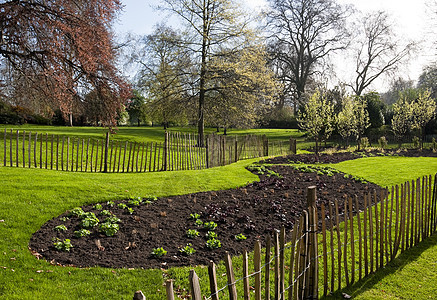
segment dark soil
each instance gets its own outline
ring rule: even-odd
[[[331,176],[300,172],[289,166],[273,166],[268,168],[280,176],[260,174],[260,181],[239,189],[211,192],[205,192],[179,196],[161,198],[149,204],[143,203],[139,206],[134,206],[134,214],[130,214],[116,205],[112,207],[103,202],[103,209],[109,210],[120,219],[120,229],[115,236],[107,237],[95,228],[89,236],[80,238],[74,237],[73,232],[81,228],[77,217],[66,218],[68,212],[49,221],[31,237],[29,246],[34,254],[56,264],[71,265],[82,267],[97,266],[116,268],[166,268],[172,266],[205,265],[211,260],[217,262],[223,258],[225,251],[229,251],[231,255],[241,254],[244,249],[251,250],[256,239],[264,240],[265,236],[282,227],[291,228],[306,206],[306,188],[315,185],[317,189],[317,205],[336,199],[343,199],[345,194],[352,196],[362,194],[368,191],[382,189],[375,184],[357,182],[338,173]],[[207,230],[196,226],[194,220],[190,219],[191,213],[199,213],[201,221],[214,221],[219,225],[215,230],[222,247],[212,251],[205,246]],[[57,251],[53,244],[53,238],[70,239],[74,247],[68,252]],[[192,256],[184,256],[179,250],[190,242],[196,251]],[[168,251],[167,255],[157,258],[151,255],[153,248],[162,247]],[[186,237],[187,229],[197,229],[200,233],[199,237],[192,239]],[[84,206],[83,211],[93,211],[100,220],[104,219],[93,206]],[[69,229],[65,232],[58,232],[53,229],[62,223]],[[234,236],[242,233],[248,238],[243,241],[237,241]]]

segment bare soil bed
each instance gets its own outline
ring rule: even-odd
[[[127,200],[117,202],[112,206],[102,202],[102,209],[95,209],[92,205],[83,207],[84,212],[94,212],[100,221],[105,220],[101,212],[106,209],[120,219],[118,232],[113,236],[107,236],[98,230],[98,225],[91,230],[91,234],[85,237],[76,238],[73,233],[80,228],[80,219],[76,217],[69,217],[67,212],[47,222],[31,238],[29,246],[34,255],[60,265],[71,265],[80,267],[99,266],[111,268],[167,268],[172,266],[205,265],[211,260],[216,262],[222,259],[226,250],[233,255],[241,254],[244,249],[251,250],[257,238],[263,240],[265,236],[282,227],[291,228],[306,206],[306,188],[315,185],[317,189],[317,205],[337,199],[343,199],[345,194],[352,196],[359,195],[371,190],[381,190],[380,186],[370,183],[362,183],[346,177],[341,172],[330,176],[313,173],[305,173],[288,166],[270,166],[268,171],[260,175],[260,181],[248,185],[244,187],[230,190],[205,192],[179,196],[161,198],[146,204],[145,200],[138,206],[130,206],[135,210],[131,215],[126,208],[118,208],[119,202],[128,204]],[[213,221],[219,226],[214,230],[222,247],[212,250],[206,247],[206,234],[208,230],[197,226],[189,214],[198,213],[203,222]],[[73,246],[69,252],[55,249],[53,239],[61,240],[70,239]],[[181,254],[180,249],[189,243],[196,252],[189,256]],[[157,257],[152,255],[152,249],[162,247],[168,252],[165,256]],[[199,237],[189,239],[186,234],[188,229],[198,229]],[[54,231],[55,227],[64,224],[67,229],[65,232]],[[234,237],[241,233],[248,239],[239,241]],[[347,157],[343,155],[341,159],[352,159],[354,155]],[[296,158],[289,156],[288,160]]]

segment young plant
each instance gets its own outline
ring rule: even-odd
[[[216,233],[213,231],[208,231],[206,235],[206,237],[208,240],[211,239],[216,239],[217,237],[217,233]]]
[[[195,253],[196,251],[195,249],[191,247],[192,244],[190,243],[188,244],[184,247],[179,250],[181,253],[187,256],[189,256]]]
[[[140,205],[140,201],[138,200],[129,200],[128,203],[129,206],[138,206]]]
[[[113,236],[117,233],[119,229],[119,225],[115,223],[105,222],[103,223],[101,223],[99,227],[100,232],[102,232],[107,236]]]
[[[198,218],[195,222],[195,225],[199,227],[203,226],[203,221],[199,219]]]
[[[195,229],[188,229],[186,232],[187,237],[190,238],[194,238],[199,236],[199,232]]]
[[[96,204],[96,206],[95,204],[93,208],[96,210],[102,210],[103,208],[101,204]]]
[[[132,215],[134,213],[134,209],[130,207],[127,207],[127,209],[128,213]]]
[[[127,205],[124,203],[119,203],[117,206],[118,208],[123,209],[127,208]]]
[[[95,226],[99,223],[99,219],[95,216],[95,214],[91,212],[86,212],[82,217],[81,223],[81,227],[86,229],[91,228]]]
[[[108,201],[107,204],[108,206],[113,207],[115,205],[114,201]]]
[[[206,245],[206,247],[212,250],[213,249],[217,249],[221,247],[221,243],[220,240],[214,238],[212,239],[207,240]]]
[[[152,255],[158,257],[159,257],[163,256],[167,254],[167,251],[165,250],[161,247],[157,248],[154,248],[152,251]]]
[[[65,239],[64,241],[58,240],[60,239],[55,239],[54,246],[58,251],[65,251],[69,252],[70,250],[73,246],[71,243],[70,239]]]
[[[78,207],[75,208],[68,213],[68,217],[71,217],[72,216],[81,218],[85,213],[82,208]]]
[[[81,229],[77,231],[74,231],[75,238],[76,236],[77,238],[86,236],[90,235],[90,231],[86,229]]]
[[[242,241],[247,239],[247,238],[244,234],[240,233],[240,234],[235,235],[235,239],[238,241]]]
[[[190,213],[190,219],[196,220],[200,218],[200,214],[196,213],[192,213],[191,215]]]
[[[59,225],[54,228],[55,231],[62,232],[67,231],[67,227],[66,226],[62,224],[63,225]]]
[[[113,214],[108,210],[102,210],[100,213],[100,215],[105,216],[110,216]]]
[[[217,226],[217,224],[215,222],[211,221],[209,222],[207,222],[203,224],[204,228],[208,230],[213,231]]]

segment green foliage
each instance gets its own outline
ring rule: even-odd
[[[100,215],[105,216],[110,216],[113,214],[108,210],[102,210],[100,213]]]
[[[74,236],[80,238],[78,237],[82,237],[90,235],[91,231],[90,233],[90,230],[84,229],[79,229],[81,230],[74,231]]]
[[[199,232],[197,230],[193,229],[188,229],[186,232],[187,237],[190,238],[194,238],[199,236]]]
[[[99,225],[99,229],[101,233],[102,232],[107,236],[113,236],[117,233],[119,229],[119,225],[116,223],[111,222],[109,221],[105,221]]]
[[[386,138],[385,136],[381,136],[378,140],[379,148],[383,150],[387,148],[388,143]]]
[[[315,139],[316,143],[316,153],[318,156],[318,145],[319,141],[323,138],[328,139],[331,134],[333,130],[334,119],[333,110],[334,112],[333,104],[326,99],[326,95],[323,95],[318,91],[312,95],[309,100],[304,106],[303,110],[299,111],[298,117],[299,127],[307,132],[309,136]]]
[[[218,236],[216,232],[212,231],[208,231],[206,235],[206,237],[208,240],[211,239],[216,239]]]
[[[140,205],[140,201],[136,199],[132,199],[128,201],[128,205],[131,206],[138,206]]]
[[[160,248],[155,248],[153,249],[151,254],[154,256],[159,257],[163,256],[167,254],[167,251],[162,247],[158,247]]]
[[[247,237],[242,233],[235,235],[235,239],[238,241],[242,241],[247,239]]]
[[[420,144],[420,138],[416,136],[415,135],[412,139],[414,149],[415,148],[419,148]]]
[[[62,224],[63,225],[59,225],[54,228],[55,231],[62,232],[67,231],[67,227],[66,226]]]
[[[221,243],[220,240],[216,239],[217,238],[214,238],[207,240],[206,245],[207,248],[211,249],[211,250],[220,248],[221,247]]]
[[[360,144],[360,148],[362,149],[366,149],[370,145],[369,141],[367,137],[362,137],[359,142]]]
[[[91,228],[95,226],[99,223],[99,219],[97,218],[93,212],[88,212],[81,216],[81,227],[87,229]]]
[[[191,215],[190,213],[190,218],[194,220],[196,220],[200,218],[200,214],[196,213],[192,213]]]
[[[214,229],[218,226],[217,225],[215,222],[211,221],[210,222],[206,222],[203,224],[204,228],[211,231],[216,230]]]
[[[127,207],[128,206],[124,203],[121,202],[117,204],[117,207],[121,209],[126,209]]]
[[[101,204],[96,204],[96,206],[95,204],[93,208],[97,210],[102,210],[103,208]]]
[[[192,244],[190,243],[188,244],[184,247],[179,250],[181,253],[187,256],[189,256],[195,253],[196,251],[193,247],[192,249]]]
[[[82,208],[78,207],[75,208],[68,213],[69,218],[70,217],[74,216],[72,217],[77,217],[82,218],[82,217],[85,213]]]
[[[72,247],[73,249],[73,244],[72,246],[70,239],[66,239],[62,241],[58,239],[55,239],[54,244],[53,244],[55,248],[59,251],[64,251],[69,252]]]
[[[198,218],[195,222],[195,225],[199,227],[203,226],[203,221],[199,219]]]

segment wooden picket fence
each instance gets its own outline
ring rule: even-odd
[[[256,241],[253,252],[253,261],[249,261],[247,250],[242,254],[243,262],[241,268],[242,276],[236,279],[232,261],[228,253],[224,256],[227,284],[218,289],[215,263],[211,262],[208,267],[209,289],[208,295],[203,298],[198,276],[194,270],[190,271],[189,277],[191,298],[195,300],[208,299],[237,299],[237,290],[242,291],[243,299],[248,299],[252,296],[256,299],[315,299],[348,286],[385,266],[401,253],[416,245],[436,232],[437,222],[436,174],[433,181],[433,176],[427,176],[391,188],[390,194],[387,190],[380,193],[372,192],[362,195],[364,201],[358,201],[358,197],[346,197],[341,203],[337,200],[329,202],[327,207],[322,203],[319,211],[316,207],[316,187],[309,187],[307,195],[308,206],[290,233],[283,228],[274,234],[273,240],[267,235],[264,245],[266,250],[262,252],[261,241]],[[170,280],[166,282],[167,299],[174,299],[173,282]],[[146,299],[141,291],[137,291],[133,299]]]
[[[137,142],[110,140],[108,132],[105,139],[95,139],[35,133],[9,129],[5,129],[3,135],[3,155],[0,155],[3,160],[0,165],[13,167],[36,168],[79,172],[146,172],[202,169],[229,164],[244,159],[272,155],[295,153],[296,143],[292,138],[290,144],[270,141],[264,136],[225,137],[213,135],[206,137],[206,147],[198,147],[197,135],[193,134],[165,132],[164,142]]]

